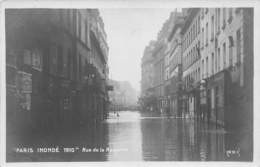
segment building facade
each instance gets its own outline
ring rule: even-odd
[[[201,34],[203,34],[200,29],[200,9],[196,8],[191,8],[193,9],[185,9],[187,13],[186,16],[184,25],[182,31],[183,36],[182,41],[182,47],[183,69],[183,92],[184,90],[183,99],[183,116],[188,117],[194,117],[199,111],[199,102],[200,104],[199,94],[200,72],[201,68],[200,59],[201,57],[200,52],[201,38]]]
[[[107,80],[108,75],[107,58],[108,49],[102,25],[102,21],[96,9],[86,9],[82,10],[70,9],[6,9],[6,49],[7,113],[7,125],[18,132],[31,131],[37,131],[42,128],[46,132],[54,130],[75,128],[82,124],[89,122],[95,122],[103,119],[108,106]],[[92,31],[99,31],[96,35],[95,44],[92,40],[91,35]],[[94,96],[98,96],[96,100],[92,100]],[[101,106],[98,110],[95,108]],[[97,28],[100,23],[99,30]]]
[[[147,72],[142,74],[142,82],[148,75],[149,71],[153,71],[152,79],[146,79],[154,81],[150,88],[157,100],[157,111],[164,110],[168,105],[172,114],[183,117],[193,118],[197,118],[223,126],[227,128],[233,128],[241,126],[245,126],[252,129],[252,125],[243,119],[252,120],[253,110],[253,66],[253,8],[190,8],[183,9],[181,14],[173,20],[173,12],[168,20],[164,24],[152,49],[149,50],[150,57],[149,62],[151,69],[146,71],[142,65],[142,69]],[[142,86],[146,87],[143,81]],[[236,121],[233,115],[236,115]]]
[[[142,110],[147,110],[154,111],[156,107],[155,93],[153,88],[154,82],[154,71],[155,73],[153,62],[154,60],[152,54],[153,56],[153,50],[155,46],[156,42],[155,41],[151,41],[149,45],[145,48],[143,58],[142,56],[141,73],[141,97],[139,101],[141,106]]]
[[[242,94],[245,85],[252,85],[249,81],[245,84],[244,74],[245,72],[245,68],[247,68],[249,76],[253,78],[252,73],[247,67],[249,65],[247,61],[253,61],[253,55],[248,49],[246,53],[243,49],[251,47],[247,45],[252,43],[253,41],[243,37],[252,37],[252,18],[253,16],[252,9],[228,8],[206,8],[201,10],[201,28],[206,30],[203,40],[205,45],[202,46],[201,53],[202,73],[201,75],[204,85],[202,96],[205,100],[206,104],[206,112],[202,115],[205,115],[207,120],[211,121],[223,126],[236,121],[230,121],[235,111],[239,112],[239,109],[235,109],[238,105],[242,107],[241,104],[246,106],[244,101],[239,100],[238,96],[245,96],[245,92]]]
[[[165,92],[167,92],[169,109],[170,109],[171,115],[180,117],[181,115],[181,99],[182,101],[181,96],[182,68],[182,36],[181,32],[184,22],[184,18],[183,13],[179,12],[173,12],[171,17],[174,17],[173,22],[173,27],[171,27],[171,31],[168,37],[167,52],[165,57],[166,63],[165,69],[167,71],[165,79]]]

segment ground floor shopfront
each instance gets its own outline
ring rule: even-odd
[[[6,93],[6,109],[8,133],[18,133],[22,135],[29,133],[41,132],[44,133],[51,133],[63,130],[70,130],[77,129],[81,123],[95,123],[103,120],[106,118],[108,109],[108,98],[104,85],[101,91],[99,87],[90,89],[84,91],[82,87],[79,83],[60,77],[55,76],[42,72],[30,70],[22,71],[8,67],[7,69],[8,73],[14,74],[8,78]]]

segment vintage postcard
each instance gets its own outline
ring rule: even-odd
[[[255,115],[254,103],[258,102],[254,98],[254,78],[257,74],[254,70],[256,60],[255,47],[256,28],[255,18],[259,5],[257,1],[239,4],[223,2],[221,6],[216,3],[197,3],[190,2],[190,6],[170,1],[168,6],[154,1],[141,3],[121,2],[87,3],[69,1],[52,5],[40,2],[24,3],[6,1],[2,3],[1,18],[3,29],[1,67],[2,101],[1,106],[1,155],[1,163],[5,165],[38,163],[42,165],[69,162],[74,166],[77,161],[86,164],[93,162],[137,162],[167,162],[170,166],[178,162],[212,162],[216,164],[225,162],[253,164],[257,161],[254,136],[257,131],[254,125],[257,121]]]

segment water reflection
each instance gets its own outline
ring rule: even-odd
[[[109,135],[109,148],[113,150],[111,152],[107,154],[107,159],[110,160],[135,160],[137,161],[142,160],[142,138],[140,120],[140,113],[138,112],[127,112],[127,111],[120,114],[119,118],[115,117],[112,113],[106,123],[108,127]]]
[[[225,132],[223,128],[220,128],[190,119],[169,119],[158,116],[143,114],[143,112],[140,116],[138,112],[121,112],[120,118],[111,118],[107,123],[109,134],[109,143],[118,143],[113,145],[114,148],[120,148],[122,147],[130,149],[128,153],[123,153],[118,157],[108,154],[109,160],[138,160],[142,159],[146,161],[215,161],[230,160],[234,161],[241,160],[249,160],[252,158],[247,154],[253,151],[245,147],[245,142],[251,142],[249,137],[242,142],[238,134],[236,134]],[[250,133],[244,133],[243,136],[250,136]],[[233,152],[238,151],[238,147],[240,152],[239,155]],[[231,150],[234,154],[226,155]]]
[[[153,115],[145,113],[125,111],[119,113],[119,118],[116,113],[110,113],[109,119],[100,125],[93,127],[84,126],[77,132],[66,134],[60,134],[49,140],[42,137],[24,140],[14,141],[7,140],[7,157],[9,161],[220,161],[224,160],[233,161],[252,161],[252,149],[247,146],[252,144],[252,133],[243,131],[234,133],[229,133],[220,128],[190,119],[173,118],[169,119],[158,115]],[[79,150],[74,153],[45,153],[23,154],[19,154],[9,151],[14,147],[22,147],[32,147],[36,148],[40,146],[42,147],[59,146],[60,148],[69,147],[76,147],[90,149],[98,149],[98,152],[83,152]]]

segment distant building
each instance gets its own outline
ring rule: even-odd
[[[170,34],[168,38],[168,46],[167,44],[168,52],[166,58],[167,56],[168,66],[168,72],[166,79],[165,93],[166,91],[169,99],[170,98],[169,102],[170,108],[172,115],[177,116],[182,116],[182,67],[182,36],[181,31],[184,24],[184,17],[183,13],[179,12],[177,13],[176,11],[175,16],[174,25]]]
[[[113,91],[110,91],[109,93],[110,105],[110,110],[125,110],[136,109],[137,107],[138,96],[137,92],[128,81],[120,81],[110,80],[109,83],[112,87],[113,85]]]

